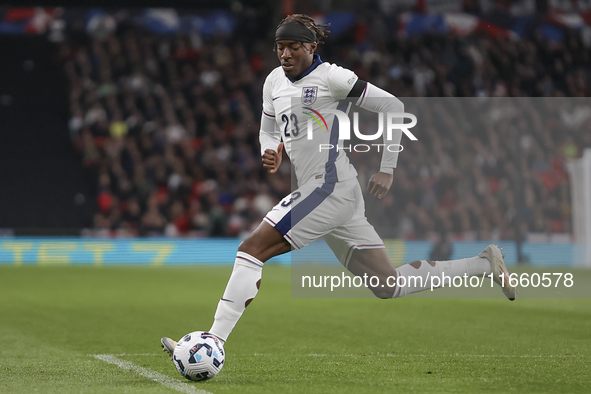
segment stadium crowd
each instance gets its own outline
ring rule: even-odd
[[[377,17],[370,23],[360,20],[352,29],[320,46],[321,58],[354,70],[358,76],[404,99],[407,111],[416,114],[421,123],[416,128],[420,143],[405,140],[391,191],[382,201],[366,196],[368,218],[384,238],[431,239],[446,232],[456,239],[513,239],[516,233],[571,233],[570,195],[565,160],[580,155],[583,147],[591,147],[591,134],[583,132],[591,120],[591,106],[563,97],[589,97],[591,53],[574,31],[564,42],[548,42],[540,33],[530,40],[510,40],[478,35],[462,38],[432,34],[404,38],[388,33],[384,21]],[[232,36],[199,37],[198,33],[161,37],[127,25],[104,37],[88,37],[82,42],[61,44],[61,57],[69,83],[71,108],[70,131],[89,183],[95,185],[96,213],[91,233],[106,236],[241,236],[253,230],[267,211],[291,190],[289,163],[285,160],[278,175],[267,175],[261,166],[258,138],[263,80],[278,63],[268,40],[257,40],[238,31]],[[379,155],[351,154],[363,185],[379,167]]]

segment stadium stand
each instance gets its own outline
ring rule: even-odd
[[[88,183],[92,184],[96,207],[93,226],[86,234],[110,236],[240,236],[252,230],[275,203],[290,192],[290,165],[282,165],[282,176],[268,176],[260,166],[258,134],[262,81],[276,63],[268,40],[229,34],[205,38],[196,33],[161,36],[134,26],[120,26],[109,34],[61,44],[60,55],[69,85],[71,118],[68,126]],[[582,148],[591,146],[591,135],[579,131],[589,125],[589,107],[580,109],[580,122],[567,125],[561,109],[548,106],[547,117],[542,118],[533,111],[526,121],[530,134],[519,136],[518,143],[503,122],[482,122],[470,138],[453,131],[453,122],[444,122],[450,131],[438,134],[437,123],[428,129],[429,143],[408,146],[409,154],[402,154],[392,190],[380,204],[368,204],[368,216],[383,237],[432,240],[439,233],[452,233],[455,240],[514,239],[515,232],[556,234],[571,233],[570,195],[564,160],[581,155]],[[359,16],[353,26],[324,45],[320,52],[324,59],[352,69],[361,77],[401,97],[588,97],[590,92],[589,50],[576,30],[570,30],[562,42],[548,40],[544,35],[534,32],[531,39],[513,39],[478,33],[460,37],[435,32],[407,37],[383,34],[386,21],[377,14]],[[457,109],[443,105],[432,110],[444,119],[455,117]],[[371,175],[372,167],[361,162],[358,168],[362,184]],[[516,142],[521,148],[519,159],[510,155]],[[522,218],[519,229],[514,228],[517,214]],[[519,193],[512,186],[518,181],[522,186]],[[522,179],[511,178],[518,171]]]

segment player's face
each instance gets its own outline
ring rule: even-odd
[[[313,55],[316,48],[316,43],[304,43],[286,40],[281,40],[276,42],[276,52],[286,76],[293,79],[302,74],[313,63]]]

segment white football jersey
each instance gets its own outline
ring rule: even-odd
[[[335,146],[342,146],[342,140],[339,140],[338,121],[335,114],[328,114],[323,111],[337,109],[348,113],[350,104],[345,99],[358,79],[354,72],[336,65],[324,62],[315,54],[313,64],[298,80],[294,81],[288,78],[281,67],[275,68],[266,78],[263,88],[263,116],[275,121],[275,139],[281,134],[286,152],[292,163],[299,186],[313,180],[329,183],[347,180],[357,176],[357,172],[351,164],[345,152]],[[313,134],[313,139],[308,139],[309,127]],[[263,145],[261,149],[263,153],[267,148],[277,148]],[[270,134],[274,132],[270,130],[263,130]],[[330,144],[335,148],[329,149]]]

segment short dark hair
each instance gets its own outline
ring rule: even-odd
[[[286,23],[295,22],[299,23],[303,25],[314,33],[315,37],[315,42],[318,44],[323,43],[322,38],[326,38],[330,32],[329,30],[326,30],[326,27],[330,26],[330,24],[317,24],[314,19],[307,15],[303,14],[293,14],[289,15],[282,20],[277,27],[277,28],[281,26]]]

